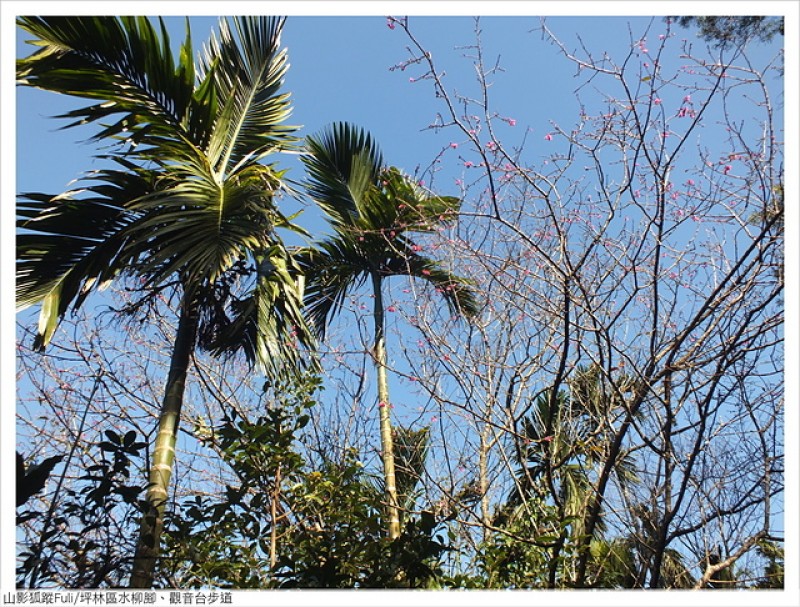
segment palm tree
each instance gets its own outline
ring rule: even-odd
[[[568,382],[569,390],[546,390],[534,400],[532,413],[523,419],[516,456],[519,469],[514,487],[495,517],[495,524],[499,526],[512,525],[526,518],[543,518],[542,531],[558,536],[556,546],[559,551],[568,540],[577,545],[585,541],[587,505],[593,491],[592,473],[607,457],[608,432],[606,423],[625,410],[619,396],[610,391],[598,365],[593,364],[587,367],[578,366]],[[600,518],[593,537],[588,539],[587,549],[593,552],[602,548],[606,556],[610,555],[618,566],[614,575],[628,575],[622,566],[625,562],[619,545],[610,543],[602,538],[605,528]],[[613,469],[622,485],[637,481],[631,457],[620,457]],[[620,391],[629,390],[632,380],[623,376],[615,380]],[[555,584],[559,559],[551,559],[550,584]],[[554,509],[558,512],[555,520],[547,514]]]
[[[291,111],[288,95],[279,92],[288,65],[279,41],[284,19],[267,17],[219,21],[219,38],[213,35],[195,65],[188,19],[177,63],[173,56],[165,24],[142,17],[22,17],[17,24],[35,37],[36,52],[17,63],[19,84],[92,100],[91,105],[67,113],[72,126],[92,122],[103,127],[92,139],[111,143],[104,157],[112,166],[92,173],[85,188],[54,196],[40,193],[22,194],[18,209],[20,234],[17,243],[17,307],[42,304],[36,346],[46,348],[68,307],[78,308],[92,291],[118,279],[133,278],[146,291],[138,307],[162,292],[178,298],[178,322],[157,430],[145,508],[130,582],[132,587],[151,587],[156,562],[188,369],[196,345],[221,353],[241,348],[267,372],[280,372],[284,362],[297,363],[313,338],[302,320],[302,289],[295,277],[294,264],[275,228],[294,226],[277,209],[276,198],[283,185],[281,171],[260,161],[271,153],[291,146],[293,128],[282,124]]]
[[[442,223],[456,220],[461,201],[452,197],[436,196],[426,191],[397,169],[384,167],[381,153],[369,133],[345,123],[337,123],[307,141],[308,154],[303,159],[309,174],[308,192],[327,215],[335,233],[300,257],[307,281],[306,300],[309,317],[322,337],[329,319],[340,311],[347,294],[369,282],[374,298],[374,344],[372,352],[377,374],[377,392],[389,538],[399,537],[400,528],[389,395],[388,391],[384,317],[385,309],[382,291],[383,281],[392,276],[408,276],[431,283],[443,296],[452,312],[469,316],[477,314],[478,308],[470,282],[449,272],[436,261],[419,253],[420,247],[411,240],[409,233],[430,232]]]

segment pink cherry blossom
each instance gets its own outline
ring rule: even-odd
[[[459,147],[458,146],[459,144],[455,142],[451,142],[449,147],[454,149]]]
[[[549,133],[545,135],[544,138],[547,141],[551,141],[553,138],[551,134]]]
[[[659,98],[657,97],[653,99],[654,106],[655,105],[660,105],[662,102],[663,101]]]

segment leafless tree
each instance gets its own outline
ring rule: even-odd
[[[757,67],[743,48],[725,52],[694,48],[659,22],[642,34],[631,32],[629,51],[619,59],[585,46],[571,47],[543,21],[538,28],[544,45],[575,70],[575,94],[581,111],[571,126],[552,123],[546,134],[525,128],[492,103],[492,94],[502,83],[500,63],[486,56],[478,19],[473,43],[460,50],[477,74],[473,91],[449,90],[446,76],[415,31],[413,18],[391,20],[407,36],[409,56],[394,67],[411,73],[415,86],[428,86],[438,105],[430,129],[442,139],[441,151],[421,177],[433,181],[456,177],[464,202],[458,227],[428,244],[449,252],[456,272],[476,278],[486,306],[480,319],[461,331],[421,294],[414,293],[415,308],[407,314],[422,336],[419,349],[407,341],[402,372],[419,379],[419,389],[449,429],[439,435],[438,484],[452,500],[466,485],[477,488],[479,504],[461,504],[459,520],[485,540],[508,493],[525,485],[530,438],[522,429],[540,397],[554,403],[560,392],[576,396],[575,380],[583,368],[597,369],[596,396],[608,405],[581,422],[592,425],[565,456],[557,457],[544,435],[542,485],[562,521],[569,515],[562,478],[566,466],[579,465],[590,484],[581,498],[581,537],[542,543],[554,563],[572,549],[568,567],[550,572],[545,585],[586,587],[598,584],[591,547],[602,537],[629,535],[637,556],[632,585],[658,587],[682,584],[667,561],[676,553],[702,587],[713,573],[707,557],[718,550],[718,561],[747,568],[759,538],[782,539],[782,388],[783,192],[782,128],[775,102],[781,58]],[[511,141],[510,124],[525,134]]]

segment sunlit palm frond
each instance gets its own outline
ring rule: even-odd
[[[279,188],[280,181],[270,168],[262,165],[251,165],[221,183],[216,180],[209,167],[198,163],[193,166],[174,165],[164,172],[159,189],[135,201],[131,208],[140,213],[140,218],[130,229],[133,255],[137,257],[147,252],[147,259],[142,260],[140,271],[150,277],[150,282],[156,284],[178,273],[187,282],[197,284],[212,284],[247,250],[265,250],[274,240],[274,219],[278,218],[273,199],[275,190]]]
[[[289,136],[298,128],[283,124],[292,111],[288,93],[280,93],[288,66],[286,52],[280,46],[280,36],[285,19],[272,17],[243,18],[234,19],[233,31],[227,20],[221,20],[219,38],[213,35],[201,58],[200,74],[212,73],[217,97],[223,105],[214,125],[208,148],[208,156],[215,173],[225,176],[243,163],[256,162],[269,153],[285,147],[296,140]]]
[[[99,17],[52,16],[48,17],[19,17],[18,25],[36,37],[37,52],[17,61],[17,79],[21,84],[102,102],[68,112],[63,117],[74,119],[70,126],[93,122],[104,122],[105,128],[97,137],[110,138],[120,136],[126,138],[136,131],[146,131],[149,137],[173,138],[184,130],[182,126],[192,101],[195,84],[195,73],[191,55],[191,41],[187,23],[187,37],[181,49],[181,59],[176,65],[164,22],[160,19],[158,30],[149,19],[142,17]],[[116,116],[116,123],[107,122],[111,116]]]
[[[617,538],[610,540],[595,538],[590,541],[590,551],[593,564],[593,579],[592,586],[602,588],[634,588],[637,580],[638,565],[632,542],[627,538]]]
[[[373,188],[371,196],[365,196],[358,212],[365,229],[377,229],[394,230],[399,233],[406,232],[431,232],[456,219],[460,208],[461,200],[455,197],[434,195],[427,191],[411,178],[393,166],[381,171],[376,188]]]

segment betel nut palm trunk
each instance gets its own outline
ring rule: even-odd
[[[152,588],[164,521],[164,515],[175,458],[177,438],[189,366],[197,337],[199,309],[189,294],[185,294],[181,307],[179,322],[175,337],[168,376],[160,414],[149,476],[149,482],[130,581],[130,588]]]
[[[389,398],[387,371],[387,358],[385,342],[384,311],[381,278],[377,272],[372,272],[372,278],[374,293],[374,352],[377,381],[378,403],[382,457],[384,473],[388,538],[394,539],[400,536],[400,521],[395,469],[393,432],[391,418],[391,406]]]

